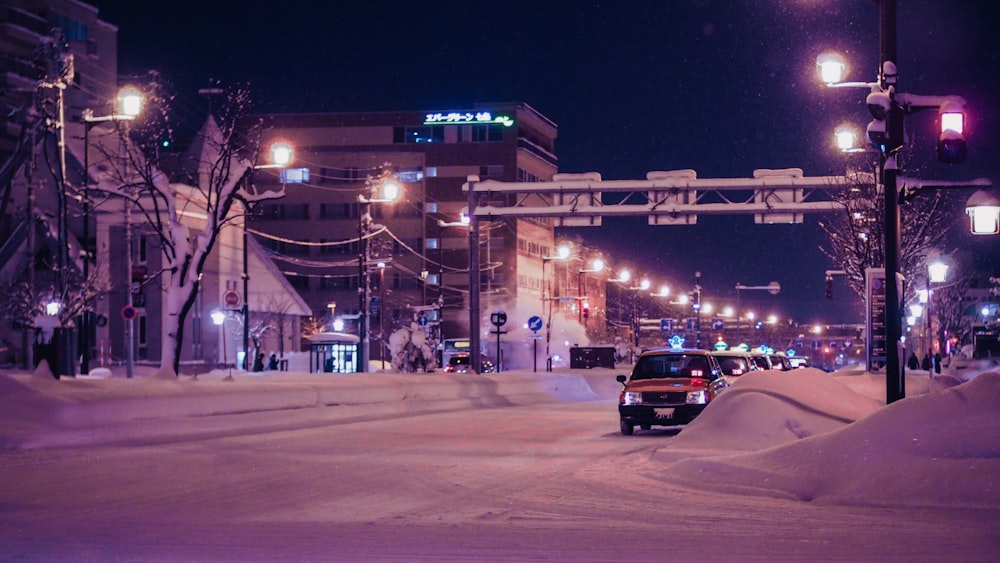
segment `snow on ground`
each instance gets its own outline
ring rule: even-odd
[[[657,450],[652,459],[662,463],[662,478],[681,483],[710,475],[728,492],[853,505],[1000,508],[1000,370],[982,366],[958,376],[927,377],[926,373],[907,376],[908,398],[884,407],[884,378],[863,372],[826,373],[813,369],[748,374],[740,379],[691,424]],[[87,377],[58,381],[45,374],[0,374],[0,450],[101,443],[103,436],[121,441],[123,425],[135,432],[149,431],[154,425],[120,424],[124,419],[134,421],[171,419],[174,433],[190,430],[183,422],[196,417],[203,428],[206,416],[252,412],[269,413],[290,411],[301,417],[312,413],[356,415],[348,406],[361,403],[367,413],[373,408],[431,411],[471,402],[491,406],[538,404],[557,398],[564,401],[606,401],[612,410],[620,387],[613,375],[625,371],[599,369],[556,373],[508,372],[478,376],[446,374],[315,374],[293,373],[238,374],[235,382],[224,382],[222,371],[169,382],[146,376],[133,379]]]
[[[722,490],[842,504],[1000,508],[1000,371],[985,372],[963,384],[936,392],[913,395],[886,407],[853,391],[833,377],[811,369],[810,372],[769,372],[736,384],[657,456],[665,460],[679,460],[664,473],[672,480],[710,476],[721,485]],[[712,457],[680,456],[675,449],[712,448]]]

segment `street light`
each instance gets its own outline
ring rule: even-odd
[[[583,313],[583,308],[582,304],[584,299],[589,295],[584,285],[585,279],[584,274],[591,273],[598,273],[603,271],[605,266],[604,260],[600,258],[596,258],[591,262],[591,266],[592,267],[578,270],[578,289],[580,292],[581,305],[578,311],[578,320],[581,325],[584,324]]]
[[[370,310],[369,300],[370,282],[368,269],[369,251],[368,239],[370,230],[372,226],[371,207],[372,203],[391,203],[401,196],[402,189],[389,167],[384,167],[382,172],[377,177],[370,177],[366,180],[365,193],[357,195],[360,207],[358,216],[359,252],[359,303],[360,315],[358,359],[359,373],[367,373],[368,369]]]
[[[546,327],[546,367],[547,371],[551,371],[551,359],[550,348],[552,317],[552,301],[551,292],[546,282],[545,268],[545,264],[552,260],[556,260],[565,261],[570,257],[571,251],[570,247],[566,245],[561,245],[557,248],[555,256],[542,256],[542,301],[543,313],[547,301],[548,303],[548,311]]]
[[[233,381],[232,370],[231,366],[228,361],[228,356],[225,330],[224,325],[227,314],[225,312],[217,310],[211,313],[211,317],[214,324],[220,327],[220,331],[223,347],[223,359],[224,363],[228,369],[228,374],[224,381]]]
[[[886,385],[886,402],[890,403],[905,397],[905,384],[902,374],[899,347],[902,338],[900,289],[897,284],[901,262],[899,205],[906,200],[906,192],[900,194],[897,153],[904,143],[904,117],[908,114],[927,109],[937,109],[942,114],[941,129],[938,144],[938,157],[943,162],[961,162],[965,156],[965,141],[961,131],[956,131],[955,114],[960,114],[965,101],[957,96],[922,96],[899,92],[896,44],[896,0],[879,0],[880,58],[878,81],[874,83],[841,83],[846,73],[846,65],[840,57],[825,54],[816,59],[821,80],[831,87],[861,87],[870,89],[865,102],[873,118],[867,128],[868,136],[873,146],[880,152],[879,167],[884,196],[885,302],[884,312]],[[953,183],[946,187],[970,187],[981,184],[963,184]]]
[[[141,111],[143,102],[142,94],[135,87],[125,86],[119,92],[114,113],[106,116],[95,116],[90,108],[84,110],[82,115],[84,126],[84,154],[83,177],[84,192],[82,204],[83,226],[82,236],[83,254],[83,276],[85,284],[89,283],[91,256],[89,248],[90,230],[90,164],[89,159],[90,131],[96,124],[106,122],[128,122],[134,120]],[[81,373],[85,374],[89,373],[92,353],[92,319],[88,304],[84,303],[81,321],[82,344],[81,363]],[[134,332],[134,318],[128,318],[126,322],[126,365],[127,377],[133,377],[134,354],[132,341]],[[126,302],[128,307],[133,307],[131,279],[131,240],[128,236],[126,279],[128,282]]]
[[[248,243],[249,241],[247,223],[251,209],[248,204],[244,211],[243,226],[243,239],[242,260],[243,272],[242,276],[243,282],[243,303],[242,307],[243,321],[243,335],[244,369],[249,372],[252,368],[252,359],[249,348],[249,309],[250,305],[249,292],[249,277],[248,264],[249,260]],[[292,146],[284,142],[276,142],[271,145],[269,152],[271,163],[253,166],[247,169],[245,179],[248,184],[252,184],[254,170],[282,168],[287,167],[293,161],[293,151]]]

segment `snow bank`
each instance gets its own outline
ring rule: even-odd
[[[734,389],[729,401],[742,410],[744,416],[757,415],[743,424],[763,427],[744,429],[741,436],[723,436],[733,430],[735,414],[725,409],[710,408],[674,442],[680,447],[693,439],[683,435],[687,432],[733,450],[747,449],[741,438],[764,447],[770,439],[781,444],[755,452],[686,459],[666,466],[662,478],[678,483],[711,481],[716,488],[732,492],[762,494],[811,501],[844,504],[972,507],[995,508],[1000,502],[1000,372],[986,372],[961,385],[933,393],[908,397],[841,427],[789,442],[784,439],[798,430],[780,428],[783,421],[799,430],[818,431],[832,419],[818,414],[834,410],[834,403],[856,402],[860,406],[840,408],[842,414],[866,408],[852,391],[826,396],[824,409],[802,398],[803,386],[792,383],[786,393],[774,388],[775,380],[760,379],[760,391]],[[836,388],[818,382],[832,392]]]

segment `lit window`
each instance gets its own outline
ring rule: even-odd
[[[281,183],[290,183],[294,184],[301,183],[308,183],[310,176],[308,168],[287,168],[280,171],[280,179]]]

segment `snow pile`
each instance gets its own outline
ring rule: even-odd
[[[694,441],[731,452],[713,457],[690,457],[667,466],[662,477],[676,483],[712,481],[714,487],[730,492],[760,494],[818,502],[899,506],[1000,507],[1000,372],[986,372],[958,386],[932,393],[910,397],[879,409],[843,385],[840,389],[820,375],[804,386],[801,380],[787,379],[784,391],[778,376],[749,377],[731,390],[727,401],[712,405],[669,446],[656,454],[659,459],[677,459],[668,450],[693,446]],[[848,424],[849,419],[868,409],[872,412]],[[752,453],[730,453],[755,448],[764,448]],[[807,436],[797,441],[789,438],[797,433]]]

